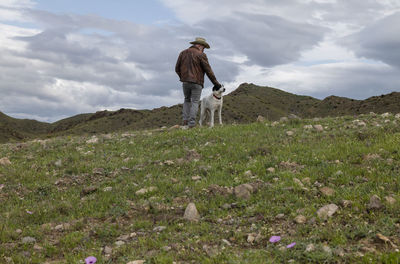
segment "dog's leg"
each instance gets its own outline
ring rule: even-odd
[[[200,115],[199,124],[201,127],[204,120],[205,116],[205,108],[203,100],[201,102],[201,110]]]
[[[219,107],[218,111],[219,119],[219,124],[222,125],[222,103]]]
[[[214,127],[214,110],[210,110],[210,127]]]

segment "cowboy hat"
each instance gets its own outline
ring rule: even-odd
[[[206,48],[209,49],[210,47],[210,46],[206,41],[205,39],[200,37],[196,37],[195,41],[190,42],[190,44],[198,44],[202,45]]]

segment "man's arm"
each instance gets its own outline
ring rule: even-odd
[[[181,52],[177,60],[175,68],[175,71],[180,78],[181,76],[180,72],[181,60],[182,54]]]
[[[201,56],[201,64],[202,68],[206,74],[207,76],[213,84],[217,86],[221,86],[219,82],[217,80],[210,65],[208,61],[208,59],[205,53],[204,52]]]

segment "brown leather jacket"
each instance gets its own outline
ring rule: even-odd
[[[204,74],[206,73],[211,82],[215,85],[220,85],[216,78],[209,64],[208,59],[205,53],[201,52],[197,47],[191,45],[191,47],[181,52],[178,58],[176,65],[175,70],[179,77],[181,82],[190,82],[198,84],[204,87]]]

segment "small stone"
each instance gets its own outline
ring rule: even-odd
[[[196,176],[192,176],[192,180],[194,181],[198,181],[202,179],[202,177],[197,175]]]
[[[228,246],[231,246],[232,245],[228,240],[224,239],[222,239],[222,242]]]
[[[163,246],[162,249],[163,251],[167,252],[171,251],[172,248],[169,246]]]
[[[383,206],[382,202],[381,204],[381,200],[377,195],[373,195],[372,197],[371,195],[370,201],[368,205],[368,209],[373,210],[377,210],[382,208]]]
[[[253,174],[251,170],[249,170],[245,172],[244,175],[245,177],[249,177],[253,176]]]
[[[387,112],[383,114],[382,113],[381,117],[386,118],[391,116],[391,113]]]
[[[116,241],[115,244],[117,247],[121,247],[121,246],[125,245],[125,242],[120,240],[118,241]]]
[[[10,160],[6,157],[4,157],[0,159],[0,165],[7,166],[12,164]]]
[[[290,120],[286,117],[281,117],[280,120],[280,122],[286,122]]]
[[[223,207],[221,208],[228,210],[226,209],[231,209],[232,208],[231,204],[225,204],[221,206]]]
[[[144,264],[145,262],[145,260],[134,260],[136,261],[131,261],[126,264]]]
[[[320,132],[324,131],[324,129],[322,125],[316,124],[318,125],[315,125],[313,126],[316,131]]]
[[[17,229],[14,231],[18,234],[21,234],[23,231],[21,229]]]
[[[253,234],[249,234],[247,238],[247,242],[249,243],[253,243],[255,240],[255,236]]]
[[[234,193],[237,198],[248,199],[250,198],[251,194],[253,191],[253,187],[249,184],[241,184],[243,185],[236,186],[234,189]]]
[[[303,177],[302,181],[304,184],[311,185],[311,179],[308,177],[304,178]]]
[[[302,224],[306,223],[307,220],[305,216],[301,215],[299,215],[295,217],[294,222],[298,224]]]
[[[97,191],[98,190],[97,187],[93,186],[87,186],[89,187],[85,187],[81,192],[81,196],[85,196],[93,193]]]
[[[271,167],[267,169],[267,172],[271,173],[275,173],[275,168]]]
[[[386,196],[385,199],[388,204],[393,205],[396,203],[396,199],[390,196]]]
[[[103,250],[104,254],[108,255],[112,254],[112,248],[108,246],[105,246]]]
[[[161,232],[165,230],[167,228],[164,226],[159,226],[157,227],[156,227],[152,230],[156,232]]]
[[[113,188],[110,186],[106,187],[102,190],[105,192],[111,192]]]
[[[308,244],[306,247],[305,252],[311,252],[315,251],[315,245],[313,244]]]
[[[194,221],[196,222],[200,220],[200,216],[194,203],[189,203],[185,211],[184,215],[184,219],[188,220],[189,221]]]
[[[326,220],[328,218],[333,216],[338,209],[338,206],[334,204],[328,204],[330,205],[326,205],[320,208],[317,212],[318,217],[324,220]]]
[[[262,116],[260,115],[258,116],[256,121],[261,123],[265,122],[265,118]]]
[[[35,244],[33,248],[34,250],[38,251],[42,251],[43,249],[44,248],[39,245]]]
[[[294,132],[292,131],[287,131],[286,134],[288,136],[293,136],[294,134]]]
[[[320,187],[320,191],[323,195],[327,196],[331,196],[334,195],[335,192],[336,191],[328,187],[322,187],[321,189]]]
[[[347,200],[342,200],[341,203],[342,206],[346,208],[347,207],[351,206],[352,202],[353,201]]]
[[[344,257],[345,255],[345,251],[341,248],[337,248],[334,250],[334,254],[340,257]]]
[[[399,113],[395,115],[395,117],[396,119],[400,119],[400,113]]]
[[[297,178],[293,178],[294,183],[301,187],[304,187],[303,183],[298,179]]]
[[[309,130],[313,129],[313,126],[311,125],[304,125],[303,129],[305,129]]]
[[[104,175],[105,170],[103,169],[105,168],[94,168],[92,171],[92,172],[94,175],[98,175],[99,176]]]
[[[32,244],[36,243],[36,239],[32,237],[26,237],[22,238],[22,243],[25,244]]]
[[[136,194],[137,195],[142,195],[148,193],[148,192],[152,192],[157,190],[157,187],[150,187],[148,188],[143,188],[137,191]]]
[[[180,181],[175,178],[171,178],[171,182],[175,184],[178,183],[180,183],[178,182]]]
[[[281,213],[281,214],[276,215],[276,218],[278,219],[282,219],[286,216],[285,215]]]
[[[86,141],[87,144],[93,144],[98,143],[99,139],[95,136],[94,135],[91,139]]]
[[[62,224],[55,226],[54,230],[57,231],[61,232],[59,231],[63,231],[64,228]]]
[[[327,245],[323,245],[322,247],[323,251],[329,255],[332,255],[332,249]]]

